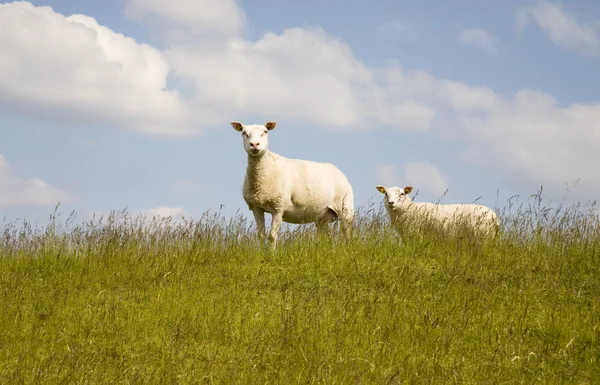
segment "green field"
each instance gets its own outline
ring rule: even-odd
[[[250,223],[238,216],[230,220],[209,212],[197,221],[173,224],[169,220],[146,222],[116,213],[100,221],[79,223],[71,218],[55,218],[40,230],[27,223],[5,223],[0,246],[0,384],[191,383],[280,384],[303,383],[342,384],[457,383],[561,383],[584,384],[600,383],[600,222],[593,210],[577,206],[555,211],[528,204],[503,210],[501,235],[491,241],[466,235],[445,235],[432,229],[416,233],[399,245],[381,210],[359,212],[356,231],[348,242],[329,238],[315,239],[311,226],[292,228],[281,235],[278,249],[272,253],[259,247]]]

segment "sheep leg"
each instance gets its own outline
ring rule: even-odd
[[[258,233],[258,237],[261,242],[265,239],[266,235],[265,224],[265,213],[262,209],[258,208],[253,208],[252,210],[257,226]]]
[[[341,231],[345,239],[349,239],[353,232],[354,219],[353,215],[345,214],[340,223]]]
[[[401,246],[403,244],[403,240],[401,235],[399,231],[396,231],[396,241],[399,246]]]
[[[277,241],[278,234],[283,220],[283,212],[276,212],[272,214],[272,220],[270,232],[269,236],[269,240],[271,243],[271,249],[275,249]]]
[[[323,220],[320,220],[316,222],[317,237],[318,236],[319,237],[324,235],[328,235],[329,231],[329,223]]]
[[[339,223],[338,225],[340,230],[341,234],[345,240],[348,240],[351,236],[353,232],[354,220],[354,214],[353,210],[349,210],[348,208],[342,208],[341,213],[338,219]]]
[[[397,244],[401,246],[403,243],[403,241],[402,234],[397,223],[395,223],[393,227],[393,232],[392,234],[396,236],[396,240]]]

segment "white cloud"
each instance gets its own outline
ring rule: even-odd
[[[227,121],[250,115],[262,119],[296,119],[328,129],[380,127],[422,131],[432,129],[470,146],[469,158],[486,166],[489,172],[500,173],[512,181],[527,181],[538,184],[563,184],[581,177],[590,197],[600,189],[600,181],[590,164],[600,163],[600,104],[578,103],[567,106],[560,106],[553,97],[534,90],[522,90],[512,96],[499,95],[491,89],[437,78],[424,71],[407,71],[393,61],[379,67],[369,67],[355,58],[350,47],[319,28],[290,28],[280,34],[268,33],[256,41],[244,40],[241,35],[244,23],[234,12],[230,27],[215,27],[214,32],[223,38],[212,42],[176,41],[164,52],[115,33],[83,16],[64,17],[46,7],[38,8],[26,3],[0,4],[0,105],[10,111],[81,122],[118,124],[153,133],[189,133],[212,124],[225,125]],[[171,10],[166,12],[169,27],[193,28],[198,23],[198,34],[213,27],[194,12]],[[192,88],[187,98],[166,88],[169,71]],[[562,32],[582,43],[576,47],[594,47],[594,35],[576,27],[576,32]],[[131,13],[143,21],[146,14],[161,15],[161,3],[152,0],[147,7]],[[537,19],[533,10],[525,15]],[[134,0],[128,0],[129,7],[136,7]],[[536,7],[552,4],[541,1]],[[150,29],[153,25],[142,21]]]
[[[121,223],[130,223],[138,220],[147,221],[155,218],[159,220],[169,218],[175,223],[179,222],[184,218],[191,218],[191,214],[181,207],[177,207],[157,206],[159,207],[145,209],[133,210],[128,209],[108,211],[98,211],[92,212],[89,216],[89,220],[99,221],[106,222],[109,217],[111,217]]]
[[[418,39],[419,35],[417,30],[413,24],[396,20],[391,20],[377,25],[376,29],[380,36],[385,37],[389,37],[389,40],[395,43],[401,42],[406,43],[415,43]]]
[[[491,35],[485,31],[480,29],[466,29],[460,32],[460,39],[462,43],[470,45],[474,45],[480,48],[487,53],[492,56],[498,56],[498,51],[495,45],[497,38]]]
[[[176,74],[194,81],[196,85],[195,103],[203,105],[211,105],[223,111],[224,116],[236,114],[263,113],[272,116],[304,117],[323,124],[344,126],[357,123],[362,118],[360,100],[353,86],[370,82],[370,74],[367,68],[354,59],[349,48],[318,29],[310,31],[298,28],[285,31],[282,35],[269,33],[256,43],[240,40],[233,41],[220,49],[200,47],[191,48],[186,46],[174,48],[167,52],[173,63]]]
[[[398,180],[396,167],[392,165],[388,164],[384,164],[377,167],[375,174],[375,185],[382,185],[386,187],[390,187],[396,185],[401,182]]]
[[[100,25],[92,18],[82,15],[64,16],[54,12],[50,7],[36,7],[26,2],[0,4],[0,108],[10,113],[16,113],[64,123],[87,124],[102,124],[132,128],[149,133],[181,134],[191,129],[187,126],[189,113],[178,92],[167,89],[168,62],[164,54],[150,46],[136,43],[133,39],[114,32]]]
[[[164,53],[97,24],[94,19],[83,15],[64,16],[47,7],[37,7],[25,2],[0,5],[0,43],[3,47],[0,66],[0,105],[7,111],[65,123],[96,124],[133,128],[147,133],[183,135],[245,115],[282,119],[299,119],[328,128],[361,128],[384,124],[400,129],[426,130],[436,116],[434,110],[422,102],[391,95],[375,71],[357,60],[348,46],[319,28],[291,28],[280,34],[268,33],[255,42],[242,39],[236,26],[243,25],[243,14],[240,8],[228,15],[235,2],[219,3],[207,12],[233,23],[231,27],[215,27],[204,12],[205,3],[181,2],[186,5],[179,10],[156,0],[143,3],[129,0],[127,4],[130,14],[145,23],[145,15],[154,15],[171,27],[198,28],[197,33],[213,28],[224,40],[200,39],[194,44],[187,42],[174,44]],[[190,99],[168,88],[167,77],[172,70],[182,83],[192,85]],[[29,33],[21,33],[25,25]],[[150,29],[154,24],[145,24]]]
[[[448,186],[447,178],[440,173],[436,167],[425,161],[419,162],[411,162],[405,166],[405,185],[412,185],[416,189],[430,197],[441,198],[443,193],[447,190]]]
[[[404,167],[402,177],[396,166],[389,164],[379,165],[375,172],[375,184],[390,187],[394,186],[401,187],[412,185],[416,191],[418,190],[420,195],[427,199],[440,199],[448,187],[448,182],[447,177],[442,175],[435,166],[425,161],[408,162]]]
[[[556,186],[571,182],[579,178],[593,191],[600,189],[600,179],[594,165],[600,164],[600,126],[600,103],[594,104],[578,103],[562,108],[551,95],[537,91],[524,89],[509,99],[499,98],[495,108],[482,116],[464,114],[463,119],[464,127],[471,136],[470,156],[480,164],[503,170],[507,174],[517,178],[539,184]]]
[[[516,13],[516,18],[514,26],[515,32],[520,36],[523,32],[527,25],[530,21],[529,16],[529,11],[531,11],[527,8],[519,8]]]
[[[60,202],[64,203],[73,200],[72,196],[66,192],[51,186],[46,182],[38,178],[30,179],[21,179],[13,175],[9,164],[3,155],[0,153],[0,207],[17,206],[49,206],[58,204]]]
[[[131,18],[150,28],[153,33],[171,43],[177,43],[193,41],[234,37],[239,37],[245,25],[245,16],[238,4],[235,0],[127,0],[126,11]]]
[[[159,206],[159,207],[147,209],[139,210],[137,213],[150,217],[166,218],[169,217],[175,218],[186,217],[192,216],[188,212],[181,207],[173,207]]]
[[[166,52],[173,64],[175,74],[195,84],[194,103],[219,111],[222,116],[238,116],[244,114],[256,114],[264,118],[281,117],[304,120],[330,129],[365,127],[381,123],[401,129],[427,130],[436,113],[427,105],[399,92],[393,97],[381,82],[377,72],[355,59],[350,47],[318,28],[291,28],[280,34],[268,33],[256,42],[240,40],[231,41],[222,48],[181,46],[172,48]]]
[[[600,30],[597,25],[579,20],[577,16],[564,10],[560,3],[546,0],[538,0],[533,6],[520,8],[517,13],[516,28],[517,32],[521,33],[528,24],[532,21],[536,23],[548,36],[555,44],[565,49],[571,50],[585,55],[594,56],[600,56]]]
[[[476,87],[463,83],[437,79],[425,73],[406,73],[399,68],[387,68],[387,86],[391,89],[397,89],[432,107],[442,118],[435,123],[434,130],[458,143],[466,145],[468,149],[463,158],[481,169],[494,174],[514,187],[524,188],[529,191],[542,185],[549,191],[554,190],[564,194],[564,186],[580,178],[582,183],[571,194],[578,199],[597,199],[597,193],[600,189],[600,178],[594,165],[600,162],[600,103],[576,103],[562,107],[553,96],[536,90],[522,89],[510,97],[500,95],[487,87]],[[390,179],[397,180],[389,168],[384,175],[393,175]],[[442,191],[441,182],[435,190]]]

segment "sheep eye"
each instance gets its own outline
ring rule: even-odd
[[[262,135],[265,136],[263,135],[267,134],[267,131],[265,130]]]
[[[248,137],[249,136],[247,132],[243,132],[243,134],[242,132],[243,136]]]

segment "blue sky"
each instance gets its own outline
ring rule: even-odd
[[[568,184],[581,177],[578,187],[569,193],[568,202],[597,200],[600,189],[600,92],[600,3],[580,0],[568,1],[355,1],[195,0],[63,0],[0,3],[0,212],[9,219],[45,220],[59,200],[63,214],[76,210],[80,219],[126,207],[133,212],[188,214],[197,218],[208,209],[231,214],[240,209],[250,217],[240,193],[247,160],[240,135],[228,123],[234,119],[248,124],[276,120],[277,128],[270,133],[270,149],[285,156],[334,163],[347,175],[354,188],[356,207],[382,200],[374,185],[414,185],[420,200],[436,200],[448,189],[444,202],[470,202],[480,197],[483,204],[503,207],[511,194],[529,195],[543,185],[547,199],[561,200]]]

